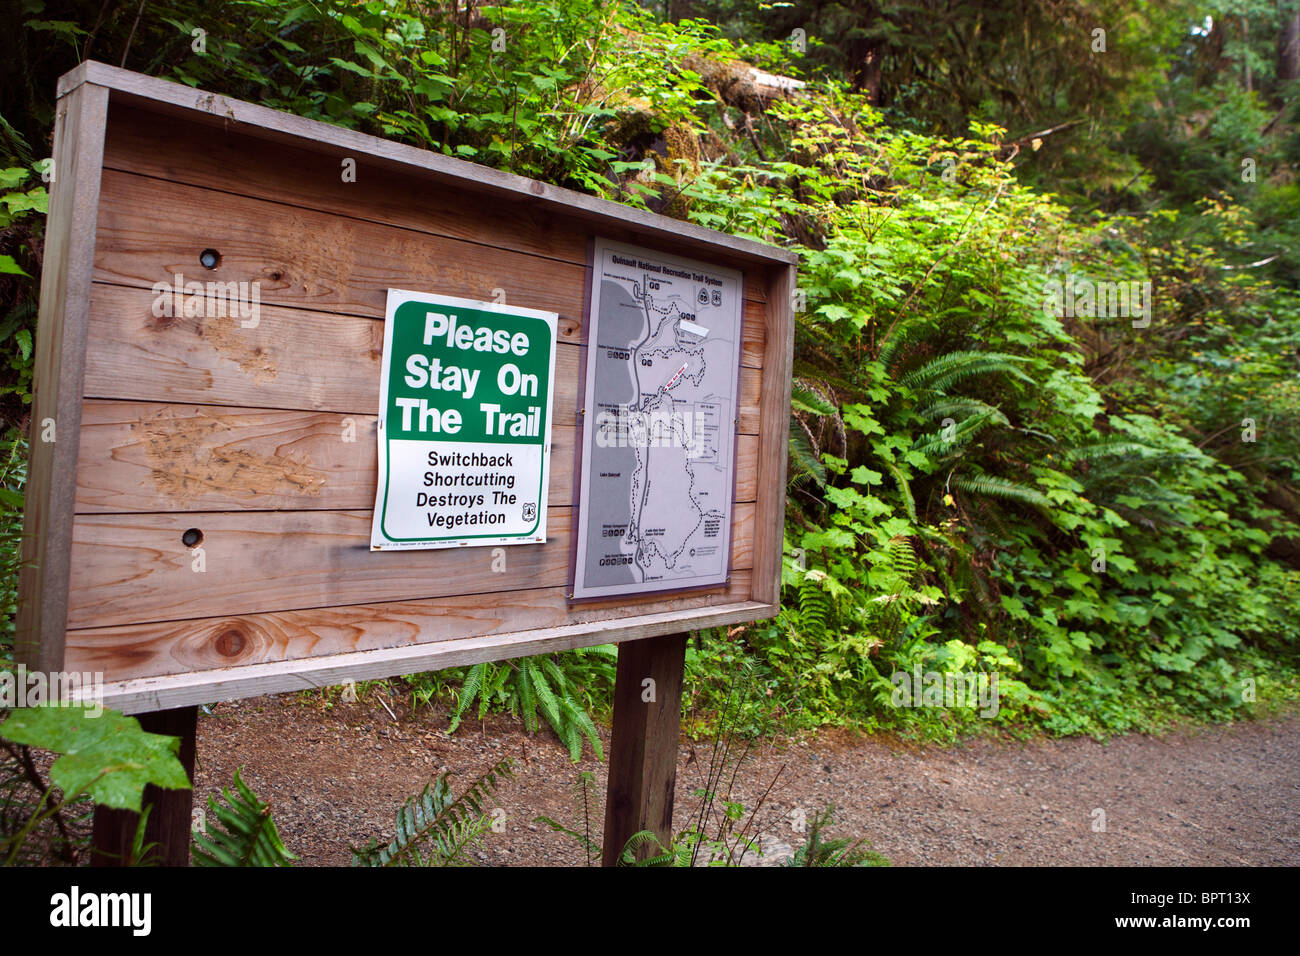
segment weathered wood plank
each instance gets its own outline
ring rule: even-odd
[[[466,216],[466,197],[461,189],[429,189],[420,169],[394,170],[387,164],[371,164],[339,148],[316,143],[306,146],[284,144],[272,149],[248,149],[248,131],[235,125],[214,129],[200,122],[158,122],[157,114],[115,103],[103,160],[106,168],[312,210],[331,209],[341,215],[585,266],[592,225],[588,220],[559,215],[531,203],[521,204],[516,197],[475,196],[472,216]],[[760,269],[750,268],[744,294],[757,305],[766,300],[767,290]],[[355,179],[343,180],[343,160],[351,160]],[[617,232],[617,222],[604,227]]]
[[[158,122],[157,114],[115,103],[104,155],[105,168],[308,209],[330,208],[345,216],[539,256],[585,266],[587,242],[593,226],[589,220],[557,215],[549,209],[492,194],[473,196],[473,216],[467,216],[467,199],[462,189],[429,189],[423,170],[370,163],[346,151],[316,142],[306,147],[291,144],[250,151],[247,131],[235,125],[214,129],[199,122]],[[745,296],[757,303],[766,301],[767,290],[759,270],[750,265],[753,276],[746,277]],[[617,221],[601,226],[611,238],[620,238]],[[356,179],[342,177],[343,160],[350,160]],[[724,254],[720,263],[744,269]]]
[[[149,288],[156,282],[172,283],[177,272],[187,281],[259,282],[261,303],[383,318],[388,288],[412,289],[490,301],[499,288],[508,304],[557,312],[566,338],[580,327],[585,270],[583,266],[353,218],[316,208],[307,209],[105,169],[95,273],[98,281]],[[221,255],[216,269],[205,269],[199,254],[210,247]],[[159,219],[159,210],[172,210],[178,214]]]
[[[339,684],[345,680],[364,680],[560,651],[601,643],[618,643],[682,631],[683,627],[699,628],[720,627],[773,617],[778,608],[757,602],[745,601],[704,608],[693,606],[680,610],[620,617],[615,628],[606,620],[548,628],[373,650],[168,675],[106,682],[104,686],[104,705],[132,713]]]
[[[501,548],[502,560],[491,547],[370,552],[372,511],[246,512],[78,516],[73,535],[72,578],[75,585],[69,601],[68,628],[80,628],[389,601],[511,591],[523,587],[563,586],[568,583],[571,508],[548,508],[548,541],[544,544]],[[735,570],[750,568],[755,505],[741,504],[734,507],[731,564]],[[202,571],[195,570],[198,557],[181,539],[188,529],[201,531]]]
[[[90,300],[103,141],[108,92],[104,87],[85,83],[57,102],[54,137],[54,180],[46,230],[40,304],[36,333],[30,452],[21,554],[20,587],[14,650],[17,660],[47,673],[61,669],[69,587],[69,565],[75,500],[79,425]]]
[[[115,513],[232,510],[349,510],[373,507],[377,474],[375,416],[230,407],[91,400],[83,406],[77,489],[78,513]],[[549,504],[573,505],[574,426],[556,426],[553,431]],[[757,493],[757,436],[741,435],[738,441],[736,501],[754,501]]]
[[[635,601],[618,600],[569,606],[564,587],[535,588],[490,595],[458,595],[421,601],[368,604],[345,607],[239,615],[69,631],[68,637],[68,667],[103,672],[108,681],[237,667],[423,644],[455,644],[471,638],[541,628],[547,629],[618,621],[629,616],[678,611],[688,607],[733,604],[747,600],[750,587],[750,571],[735,571],[727,587],[688,595],[653,596]]]
[[[241,318],[154,317],[153,296],[148,290],[98,283],[94,284],[84,387],[86,397],[247,407],[253,395],[260,407],[373,415],[378,411],[384,325],[376,319],[264,305],[256,327],[243,328]],[[572,426],[576,415],[581,348],[561,342],[557,347],[554,423]],[[741,368],[741,433],[757,434],[759,430],[760,369]]]
[[[489,301],[502,294],[508,304],[557,312],[560,340],[581,344],[586,266],[322,211],[319,207],[302,208],[106,169],[96,261],[97,281],[149,289],[156,283],[173,284],[178,273],[185,282],[258,283],[259,304],[383,318],[388,288],[405,288]],[[762,303],[748,301],[741,361],[762,363]],[[220,253],[220,263],[214,270],[203,267],[198,256],[207,248]],[[170,217],[160,228],[158,208],[185,209],[187,215]]]
[[[215,130],[197,122],[160,122],[157,113],[113,104],[103,163],[107,168],[313,210],[329,209],[342,215],[581,265],[586,265],[587,234],[535,204],[504,203],[488,197],[474,197],[472,215],[467,215],[467,200],[462,190],[421,188],[422,171],[414,169],[404,174],[374,165],[339,148],[316,144],[250,149],[247,129],[237,124]],[[342,163],[351,157],[356,165],[356,181],[343,181]]]
[[[765,376],[760,403],[764,429],[760,439],[759,458],[758,536],[755,542],[754,598],[768,604],[779,605],[783,546],[792,378],[790,372],[790,358],[793,353],[794,320],[792,299],[796,278],[796,268],[792,265],[787,268],[773,271],[769,290],[767,344],[769,352],[767,367],[772,370],[783,369],[785,373]]]

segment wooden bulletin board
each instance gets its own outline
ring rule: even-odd
[[[778,610],[792,349],[794,254],[461,161],[88,61],[61,79],[55,137],[55,173],[43,273],[17,651],[29,668],[104,672],[107,705],[138,713],[763,619]],[[730,581],[711,590],[574,604],[566,595],[576,491],[573,473],[589,243],[597,236],[713,263],[745,274]],[[376,486],[376,418],[387,290],[393,287],[486,301],[502,290],[510,304],[559,314],[546,544],[512,546],[501,574],[490,548],[371,552],[369,545]],[[259,283],[260,319],[156,314],[157,285],[174,285],[177,273],[187,282]]]

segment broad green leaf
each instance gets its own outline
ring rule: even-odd
[[[0,274],[13,274],[25,276],[30,278],[29,274],[20,267],[10,255],[0,255]]]
[[[0,728],[0,735],[14,742],[40,747],[62,754],[51,766],[50,779],[67,796],[86,792],[96,804],[140,812],[144,786],[151,783],[165,789],[190,789],[190,782],[178,758],[179,738],[145,732],[136,719],[106,708],[98,717],[87,716],[81,707],[45,706],[15,710]]]

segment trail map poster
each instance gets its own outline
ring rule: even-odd
[[[576,600],[725,584],[729,573],[744,278],[734,270],[599,239],[595,240],[584,387],[579,510],[572,596]]]

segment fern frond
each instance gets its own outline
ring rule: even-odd
[[[919,565],[912,543],[908,538],[901,536],[891,540],[887,548],[890,561],[890,572],[905,580],[910,580],[917,572]]]
[[[793,466],[790,470],[792,484],[805,477],[811,478],[818,486],[824,488],[826,484],[826,469],[824,464],[818,457],[803,423],[796,418],[792,417],[790,430],[789,451]]]
[[[903,376],[901,384],[914,389],[921,388],[941,392],[955,383],[971,376],[989,374],[1010,374],[1032,385],[1034,381],[1017,367],[1023,358],[1005,353],[991,352],[955,351],[940,356]]]
[[[909,483],[899,467],[892,461],[882,459],[883,466],[894,479],[903,501],[905,511],[910,519],[914,522],[918,521],[914,498]]]
[[[1159,450],[1145,444],[1127,439],[1108,439],[1102,441],[1080,446],[1066,452],[1066,457],[1072,461],[1091,461],[1107,457],[1137,455],[1144,457],[1160,454]]]
[[[195,865],[206,867],[289,866],[297,857],[286,849],[279,838],[270,810],[242,780],[238,768],[234,774],[235,792],[223,788],[222,796],[227,803],[221,804],[214,795],[208,795],[208,813],[204,830],[193,830],[191,852]]]
[[[489,825],[484,814],[484,807],[499,785],[500,779],[513,776],[513,760],[506,758],[491,767],[471,784],[460,797],[454,798],[448,781],[449,773],[444,773],[427,785],[421,793],[408,799],[397,812],[394,838],[387,844],[372,842],[362,849],[353,848],[353,865],[383,867],[398,865],[455,865],[463,862],[464,852]],[[421,846],[431,846],[428,856],[421,856]]]
[[[486,662],[472,665],[457,696],[457,705],[448,728],[448,733],[454,732],[461,722],[465,713],[481,691],[487,666]]]
[[[620,854],[620,865],[638,867],[660,867],[673,865],[679,857],[671,847],[666,847],[651,830],[642,830],[631,835],[626,842]],[[643,846],[659,852],[638,861],[637,855]]]
[[[966,418],[983,414],[999,424],[1006,425],[1010,423],[1000,409],[977,399],[960,397],[936,401],[919,412],[922,419],[939,420],[947,417],[956,418]]]
[[[796,381],[792,386],[791,401],[792,409],[798,413],[808,414],[820,417],[835,414],[839,409],[826,397],[815,390]]]
[[[945,437],[942,429],[937,433],[927,435],[917,441],[912,449],[933,458],[955,453],[969,444],[987,426],[1001,416],[1003,425],[1007,420],[994,408],[993,414],[983,413],[973,416],[953,425],[951,437]]]
[[[1043,494],[1035,489],[1009,480],[991,476],[978,476],[970,478],[955,476],[952,480],[953,486],[970,494],[1005,499],[1040,508],[1051,508],[1051,503]]]
[[[488,664],[485,678],[479,694],[479,708],[478,715],[480,720],[485,719],[494,700],[506,696],[505,685],[512,671],[508,664]]]
[[[585,709],[579,706],[572,706],[571,711],[571,721],[580,734],[584,735],[590,743],[597,760],[604,760],[604,754],[598,730],[590,718]],[[576,762],[581,756],[580,746],[577,755],[573,758]]]
[[[546,720],[563,740],[562,722],[559,705],[553,690],[540,670],[533,663],[531,658],[526,663],[532,670],[531,677],[541,711]]]
[[[576,763],[581,759],[582,751],[582,736],[578,729],[574,714],[578,709],[568,698],[560,697],[559,702],[562,714],[562,725],[558,732],[563,742],[568,748],[571,760]]]
[[[822,587],[816,575],[807,573],[799,584],[798,598],[799,604],[798,622],[801,630],[815,639],[823,638],[827,635],[828,622],[833,618],[834,604],[832,596]]]
[[[877,360],[893,374],[897,372],[895,358],[903,347],[912,343],[935,331],[933,320],[927,317],[895,319],[885,330],[878,340]],[[935,317],[935,319],[954,310],[949,309]]]
[[[537,709],[537,698],[527,661],[525,661],[519,666],[517,680],[520,715],[526,731],[530,733],[536,733],[538,728]]]

